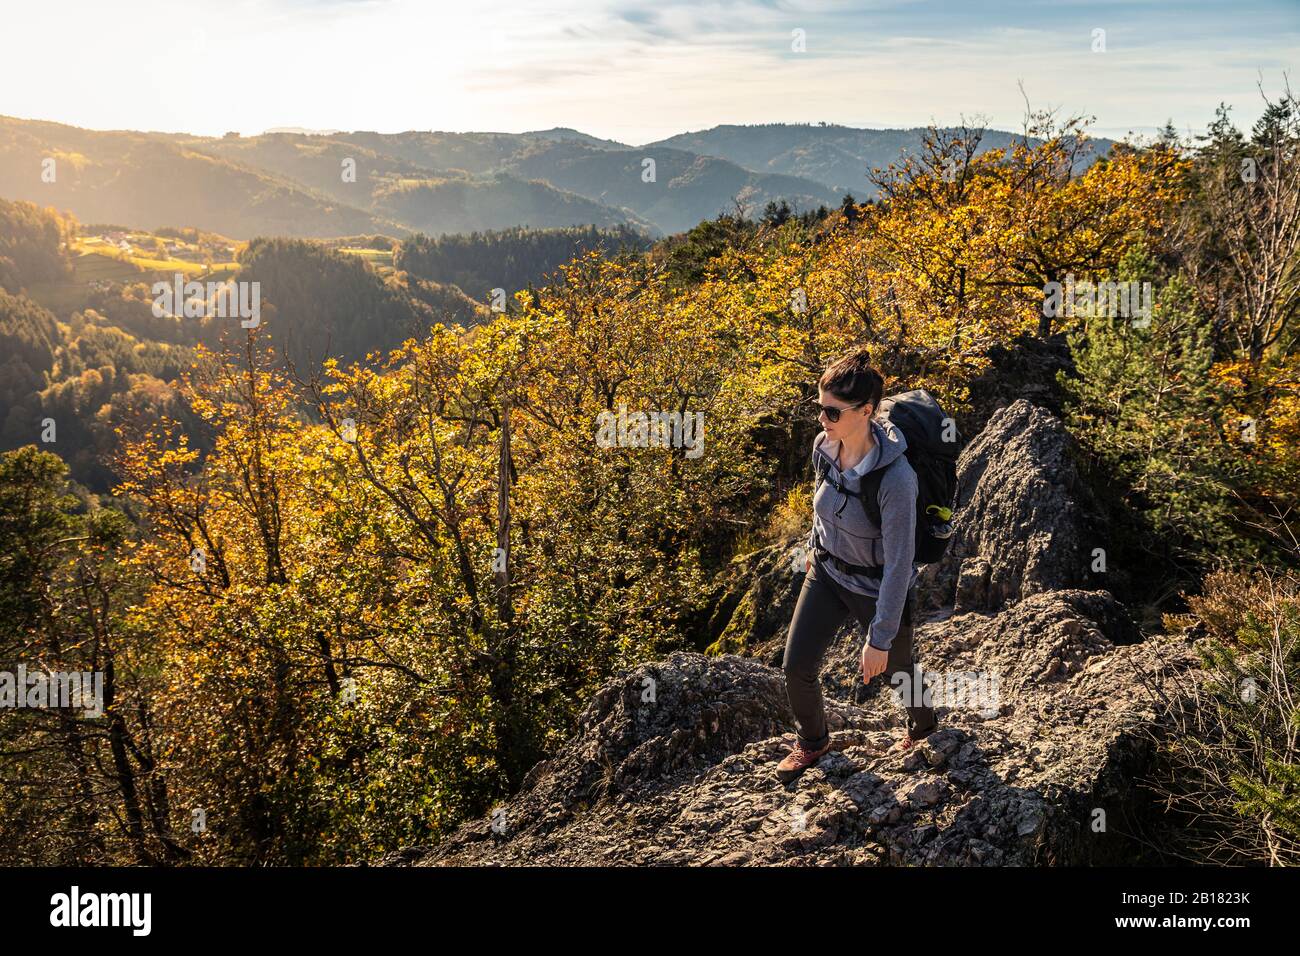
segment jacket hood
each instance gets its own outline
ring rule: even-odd
[[[885,468],[903,454],[907,447],[907,442],[901,431],[889,419],[874,418],[871,423],[873,434],[880,448],[880,453],[871,471],[876,471]],[[827,435],[823,429],[814,439],[814,451],[824,456],[834,465],[838,450],[836,442],[832,441],[827,446]]]

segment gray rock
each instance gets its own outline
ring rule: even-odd
[[[942,783],[934,780],[928,780],[914,786],[908,793],[908,798],[914,805],[930,807],[938,804],[943,797],[946,789]]]
[[[636,716],[646,667],[608,683],[588,707],[579,731],[540,773],[539,782],[507,803],[507,832],[488,840],[490,817],[466,823],[428,852],[397,854],[380,861],[398,865],[583,865],[597,857],[611,864],[823,865],[868,837],[881,845],[883,856],[854,854],[854,862],[922,865],[1082,864],[1093,858],[1087,821],[1094,806],[1119,816],[1129,800],[1134,774],[1148,756],[1146,729],[1157,721],[1197,659],[1181,640],[1160,638],[1134,644],[1095,643],[1086,630],[1063,627],[1098,595],[1090,591],[1036,596],[993,617],[964,615],[944,623],[950,632],[962,626],[978,631],[973,664],[1012,669],[1001,690],[1018,701],[1015,713],[981,722],[963,708],[940,710],[941,728],[905,757],[882,752],[891,735],[858,730],[832,734],[837,750],[788,786],[775,780],[775,764],[789,747],[780,742],[792,729],[779,672],[746,658],[677,653],[656,664],[660,710],[653,722]],[[1027,676],[1048,653],[1085,655],[1097,666],[1042,681]],[[864,721],[892,724],[894,738],[902,732],[902,714],[889,696],[876,692],[863,704]],[[937,832],[919,843],[903,821],[917,811]],[[927,653],[942,661],[945,643],[937,631]],[[936,757],[954,769],[934,775]],[[962,644],[960,667],[973,662]],[[697,727],[717,727],[701,738]]]
[[[976,556],[962,559],[958,571],[954,604],[954,611],[958,613],[985,608],[989,603],[989,583],[991,572],[991,566],[985,558]]]
[[[1059,419],[1050,412],[1022,399],[996,411],[983,429],[963,450],[958,463],[958,487],[954,537],[942,560],[924,568],[921,591],[929,607],[956,606],[957,611],[993,610],[1030,595],[1056,589],[1105,586],[1103,576],[1092,573],[1092,548],[1105,546],[1106,539],[1074,463],[1073,441]]]

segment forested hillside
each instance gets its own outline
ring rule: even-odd
[[[414,236],[400,244],[394,258],[394,267],[425,279],[456,286],[483,301],[494,287],[515,290],[536,284],[585,251],[597,251],[612,255],[625,251],[642,251],[650,245],[643,235],[630,229],[606,230],[589,227],[549,230],[514,229],[438,237]]]
[[[56,422],[57,448],[71,468],[71,476],[97,492],[109,491],[116,478],[109,459],[122,413],[150,415],[176,399],[171,384],[192,364],[197,345],[215,349],[241,331],[237,322],[211,314],[188,318],[155,312],[154,282],[173,283],[177,272],[194,279],[256,283],[262,292],[262,330],[278,358],[310,375],[327,356],[348,363],[386,352],[442,323],[471,328],[489,317],[492,289],[503,289],[502,309],[517,309],[510,295],[542,280],[583,250],[643,250],[647,240],[632,229],[608,232],[593,228],[544,231],[517,229],[435,239],[417,235],[404,243],[381,236],[353,236],[326,243],[267,238],[235,245],[223,237],[191,230],[160,230],[158,234],[126,233],[112,225],[90,225],[33,204],[0,202],[0,340],[7,348],[0,369],[0,448],[11,449],[38,439],[47,420]],[[126,252],[106,238],[125,235]]]

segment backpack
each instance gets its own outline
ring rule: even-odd
[[[915,548],[915,563],[930,563],[939,559],[945,551],[953,534],[951,520],[957,485],[956,464],[962,441],[955,424],[928,391],[919,388],[884,398],[880,404],[879,413],[901,431],[907,444],[904,454],[917,476],[918,484]],[[882,524],[878,497],[884,470],[878,468],[862,476],[858,493],[837,484],[837,490],[848,496],[858,498],[868,517],[878,527]],[[816,476],[814,494],[827,472],[826,456],[813,453]]]

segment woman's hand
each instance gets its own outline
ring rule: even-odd
[[[872,646],[868,642],[864,642],[861,659],[861,670],[864,683],[869,683],[872,678],[885,670],[888,659],[888,651],[878,649]]]

